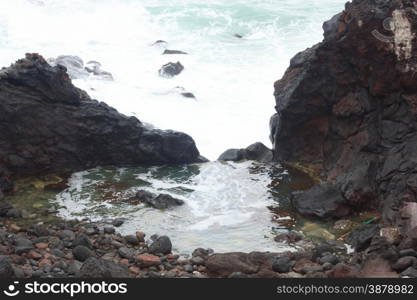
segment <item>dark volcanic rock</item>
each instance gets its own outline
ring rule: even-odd
[[[14,276],[14,271],[9,259],[8,258],[7,256],[0,256],[0,278],[7,279],[13,278]]]
[[[273,262],[272,266],[272,270],[279,273],[288,273],[290,270],[292,266],[292,263],[290,258],[285,256],[281,257],[277,257]]]
[[[88,73],[84,68],[84,63],[83,61],[80,57],[76,56],[66,55],[62,55],[55,58],[49,58],[48,61],[49,64],[54,67],[59,65],[65,67],[69,76],[73,79],[78,79],[88,77]]]
[[[243,274],[252,275],[259,273],[263,270],[267,270],[272,271],[272,265],[277,255],[273,253],[267,253],[253,252],[248,254],[246,253],[237,252],[233,253],[216,254],[209,256],[206,261],[206,265],[207,269],[209,275],[213,277],[227,277],[234,273],[238,272]]]
[[[136,194],[135,198],[155,208],[160,209],[166,209],[170,207],[183,205],[184,201],[174,198],[171,196],[167,194],[161,194],[157,196],[147,191],[141,190],[136,193]]]
[[[175,76],[179,74],[184,70],[184,66],[179,62],[175,63],[170,62],[162,66],[160,70],[159,69],[159,74],[160,76],[170,78]]]
[[[367,224],[369,225],[364,225],[352,231],[352,233],[347,237],[346,241],[350,244],[356,249],[354,250],[360,251],[364,250],[370,245],[373,238],[379,234],[380,227],[377,225]]]
[[[382,208],[384,219],[392,224],[397,222],[398,211],[404,202],[417,202],[417,103],[417,62],[415,58],[417,54],[417,24],[414,1],[405,0],[387,1],[364,0],[347,3],[345,11],[324,24],[324,41],[296,55],[282,79],[275,83],[276,114],[271,118],[271,138],[274,145],[274,156],[277,160],[297,162],[317,172],[339,189],[349,206],[359,211],[366,209]],[[387,30],[386,22],[391,20],[392,26]]]
[[[245,159],[245,156],[244,149],[228,149],[223,154],[222,153],[218,159],[220,161],[232,161],[236,162]]]
[[[76,170],[89,168],[100,165],[130,165],[180,163],[194,162],[198,161],[199,153],[192,138],[185,134],[172,131],[150,130],[144,127],[140,121],[133,117],[126,117],[107,105],[91,99],[86,93],[73,85],[64,67],[60,66],[52,67],[38,54],[27,54],[25,59],[21,59],[11,66],[0,71],[0,132],[5,133],[0,136],[0,168],[7,168],[10,172],[21,173],[36,173],[49,171]]]
[[[189,53],[183,51],[177,50],[172,50],[166,49],[162,54],[164,55],[179,54],[185,55]]]
[[[150,253],[159,254],[167,254],[171,253],[172,249],[172,244],[168,236],[162,236],[160,237],[159,237],[150,245],[149,250]]]
[[[93,256],[93,252],[88,248],[84,246],[78,245],[80,246],[77,246],[72,250],[74,257],[78,260],[82,262],[86,261],[87,259]]]
[[[321,218],[336,217],[343,217],[349,215],[352,209],[347,204],[338,187],[330,184],[324,184],[315,186],[307,192],[299,192],[293,194],[292,201],[294,208],[301,214],[307,216],[312,216]]]
[[[273,152],[269,149],[262,143],[258,142],[251,145],[244,149],[230,149],[225,151],[218,159],[220,161],[233,161],[237,162],[245,159],[250,160],[266,163],[273,161]]]
[[[99,259],[91,257],[85,261],[81,268],[79,273],[79,277],[84,278],[129,278],[129,272],[127,266],[103,259]]]

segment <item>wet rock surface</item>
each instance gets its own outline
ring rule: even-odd
[[[169,78],[171,78],[175,76],[180,74],[184,69],[184,67],[180,62],[172,63],[174,62],[170,62],[164,65],[163,65],[159,71],[159,75],[162,77]]]
[[[58,66],[52,67],[38,54],[29,54],[11,66],[0,71],[0,131],[7,133],[0,136],[0,169],[6,169],[13,173],[23,174],[28,173],[38,173],[50,171],[79,170],[101,165],[129,165],[183,163],[198,161],[199,153],[192,138],[183,133],[171,131],[151,130],[145,128],[140,121],[133,117],[126,117],[104,103],[93,100],[84,92],[73,85],[64,67]]]
[[[229,149],[224,152],[218,159],[220,161],[232,161],[236,162],[247,159],[248,160],[252,160],[264,163],[273,162],[273,152],[264,145],[258,142],[251,145],[244,149]]]
[[[355,212],[370,209],[382,208],[384,220],[392,224],[402,223],[398,212],[406,202],[417,202],[415,190],[416,166],[417,112],[416,107],[417,95],[415,71],[417,67],[415,59],[417,51],[415,7],[412,1],[376,1],[366,0],[347,3],[346,9],[324,25],[324,41],[296,55],[292,60],[283,78],[275,83],[276,113],[271,120],[271,138],[274,144],[274,155],[277,160],[297,162],[319,174],[339,191],[343,200],[343,205],[352,208]],[[324,185],[321,195],[316,189],[305,193],[314,192],[318,198],[325,198],[329,190]],[[384,19],[393,22],[392,31],[384,29]],[[318,217],[340,217],[336,214],[322,214]],[[306,195],[298,202],[312,202]]]
[[[100,62],[94,61],[89,61],[84,66],[84,61],[80,57],[76,56],[66,55],[62,55],[55,58],[50,58],[47,60],[50,65],[54,67],[59,65],[66,68],[67,72],[71,79],[81,79],[86,78],[91,75],[95,76],[95,78],[105,80],[113,80],[113,77],[111,73],[106,71],[102,70]]]
[[[135,199],[136,199],[148,205],[157,209],[167,209],[171,207],[180,206],[184,204],[184,200],[177,199],[167,194],[161,194],[157,195],[147,191],[143,190],[139,190],[135,195]]]

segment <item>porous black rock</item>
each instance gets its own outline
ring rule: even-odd
[[[146,128],[137,118],[124,116],[104,103],[91,99],[86,93],[73,85],[65,68],[60,65],[53,67],[48,64],[41,55],[27,54],[25,58],[0,71],[0,132],[5,133],[0,135],[0,169],[8,169],[11,173],[24,174],[69,170],[73,171],[106,165],[121,166],[153,165],[190,163],[199,161],[199,153],[192,138],[186,134],[169,130],[165,131]]]

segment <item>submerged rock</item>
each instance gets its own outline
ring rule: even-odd
[[[260,142],[253,144],[244,149],[230,149],[225,151],[218,159],[220,161],[232,161],[237,162],[245,159],[250,160],[266,163],[273,161],[273,152]]]
[[[11,66],[0,71],[0,131],[9,133],[0,137],[0,166],[16,173],[35,173],[51,171],[74,170],[90,168],[100,165],[112,165],[121,166],[128,165],[182,163],[198,162],[199,153],[192,138],[185,134],[178,132],[146,129],[140,121],[133,117],[126,117],[104,103],[93,100],[83,91],[75,87],[71,82],[65,69],[60,66],[52,67],[38,54],[27,54],[25,58],[18,61]]]
[[[178,54],[185,55],[189,53],[183,51],[177,50],[173,50],[165,49],[163,53],[161,54],[166,55]]]
[[[83,61],[80,57],[76,56],[66,55],[62,55],[55,58],[50,58],[49,57],[48,62],[51,66],[55,67],[59,65],[65,67],[68,74],[72,79],[80,79],[88,77],[88,73],[84,68],[84,63]]]
[[[94,61],[90,61],[88,62],[87,62],[84,68],[88,73],[92,74],[101,78],[101,79],[108,80],[113,80],[113,75],[109,72],[102,70],[101,65],[101,63]]]
[[[184,66],[179,62],[175,63],[170,62],[162,66],[160,70],[159,71],[159,75],[163,77],[170,78],[174,77],[174,76],[178,75],[184,70]]]
[[[144,190],[139,190],[136,194],[135,198],[142,202],[147,204],[155,208],[160,209],[166,209],[175,206],[179,206],[184,204],[184,201],[175,198],[167,194],[161,194],[157,196],[156,195]]]
[[[95,76],[100,79],[109,80],[113,80],[113,77],[111,73],[101,69],[101,64],[95,61],[91,61],[87,62],[85,66],[83,61],[80,57],[76,56],[66,55],[62,55],[55,58],[49,58],[48,61],[49,64],[54,67],[59,65],[66,68],[67,72],[71,79],[80,79],[88,77],[91,74]]]

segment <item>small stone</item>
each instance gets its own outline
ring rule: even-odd
[[[208,249],[198,248],[194,250],[192,254],[192,257],[196,257],[197,256],[205,258],[206,257],[213,253],[213,250],[212,249]]]
[[[48,248],[49,244],[48,246],[48,243],[39,243],[35,244],[35,246],[36,248],[44,250]]]
[[[52,262],[48,259],[45,258],[41,260],[38,265],[41,269],[42,268],[46,266],[51,266]]]
[[[76,246],[72,251],[73,254],[76,259],[82,262],[86,261],[89,258],[93,256],[93,254],[91,250],[85,246],[79,245],[80,246]]]
[[[114,227],[110,225],[106,225],[105,227],[104,225],[104,233],[109,234],[113,234],[115,233],[115,229]]]
[[[185,265],[184,264],[183,268],[185,272],[192,273],[194,270],[193,266],[189,264]]]
[[[116,227],[119,227],[123,225],[125,221],[124,220],[124,219],[119,218],[114,220],[113,219],[112,225]]]
[[[145,240],[146,234],[142,232],[136,232],[136,236],[139,242],[145,242]]]
[[[401,235],[400,231],[398,227],[385,227],[380,229],[380,236],[386,239],[386,240],[389,244],[396,245],[400,243],[401,241]]]
[[[138,245],[139,245],[139,240],[136,235],[128,235],[124,237],[127,243],[128,243],[135,246]]]
[[[30,259],[39,260],[43,257],[41,254],[34,250],[30,250],[32,251],[29,251],[28,256]]]
[[[22,279],[20,278],[25,278],[25,273],[21,268],[17,267],[13,267],[14,273],[14,277],[17,278]]]
[[[58,235],[62,238],[60,239],[67,240],[71,240],[75,238],[75,233],[73,231],[69,230],[64,230]]]
[[[16,238],[15,243],[16,248],[15,249],[15,253],[19,255],[25,253],[26,253],[33,249],[33,244],[30,240],[23,238]]]
[[[9,227],[9,230],[12,232],[17,233],[21,231],[21,227],[19,227],[19,226],[15,224],[11,224]]]
[[[151,244],[149,248],[149,252],[155,254],[161,253],[162,254],[167,254],[171,253],[172,249],[172,244],[168,236],[162,236],[160,237],[159,237]]]
[[[134,257],[135,253],[135,251],[133,249],[125,247],[120,247],[118,251],[120,257],[123,258],[130,259]]]
[[[140,269],[136,267],[132,266],[129,268],[129,270],[130,272],[135,275],[138,275],[140,271]]]
[[[136,257],[141,267],[144,267],[157,266],[161,264],[161,261],[159,257],[154,255],[150,255],[142,254]]]
[[[88,248],[91,249],[93,248],[93,245],[90,239],[84,234],[79,234],[75,239],[72,244],[74,245],[72,246],[83,246]]]
[[[333,227],[333,230],[338,232],[341,233],[345,233],[351,230],[353,225],[353,222],[350,220],[339,220],[337,221],[336,221]]]
[[[290,231],[287,233],[285,233],[277,235],[274,239],[274,241],[281,243],[295,243],[303,239],[304,237],[302,234],[295,231]]]
[[[77,275],[79,272],[82,266],[82,263],[78,261],[72,261],[68,266],[68,273],[71,275]]]
[[[55,256],[60,258],[64,258],[65,257],[65,253],[59,249],[55,248],[51,250],[51,253]]]
[[[327,254],[329,255],[324,256],[319,259],[320,264],[330,263],[334,265],[338,263],[339,261],[338,257],[336,255],[332,254]]]
[[[14,270],[10,261],[8,257],[4,256],[0,256],[0,278],[8,279],[8,280],[14,276]]]
[[[415,268],[411,267],[408,268],[400,274],[404,277],[417,278],[417,270]]]
[[[302,274],[309,274],[313,273],[322,272],[324,270],[323,266],[318,265],[314,266],[313,265],[311,266],[305,266],[301,271]]]
[[[405,250],[400,250],[399,255],[401,257],[410,256],[417,257],[417,251],[413,249],[403,249]]]
[[[417,258],[413,256],[404,256],[406,257],[400,257],[402,258],[398,259],[397,262],[391,267],[395,270],[400,272],[416,264],[417,264]]]
[[[205,265],[205,261],[202,257],[196,256],[197,257],[193,257],[191,260],[191,263],[194,265],[199,265],[197,266],[204,265]]]
[[[324,270],[327,271],[332,269],[333,268],[333,264],[329,262],[327,262],[322,265]]]
[[[285,256],[281,257],[276,257],[272,264],[272,270],[279,273],[287,273],[290,271],[292,264],[291,259],[288,257]]]

